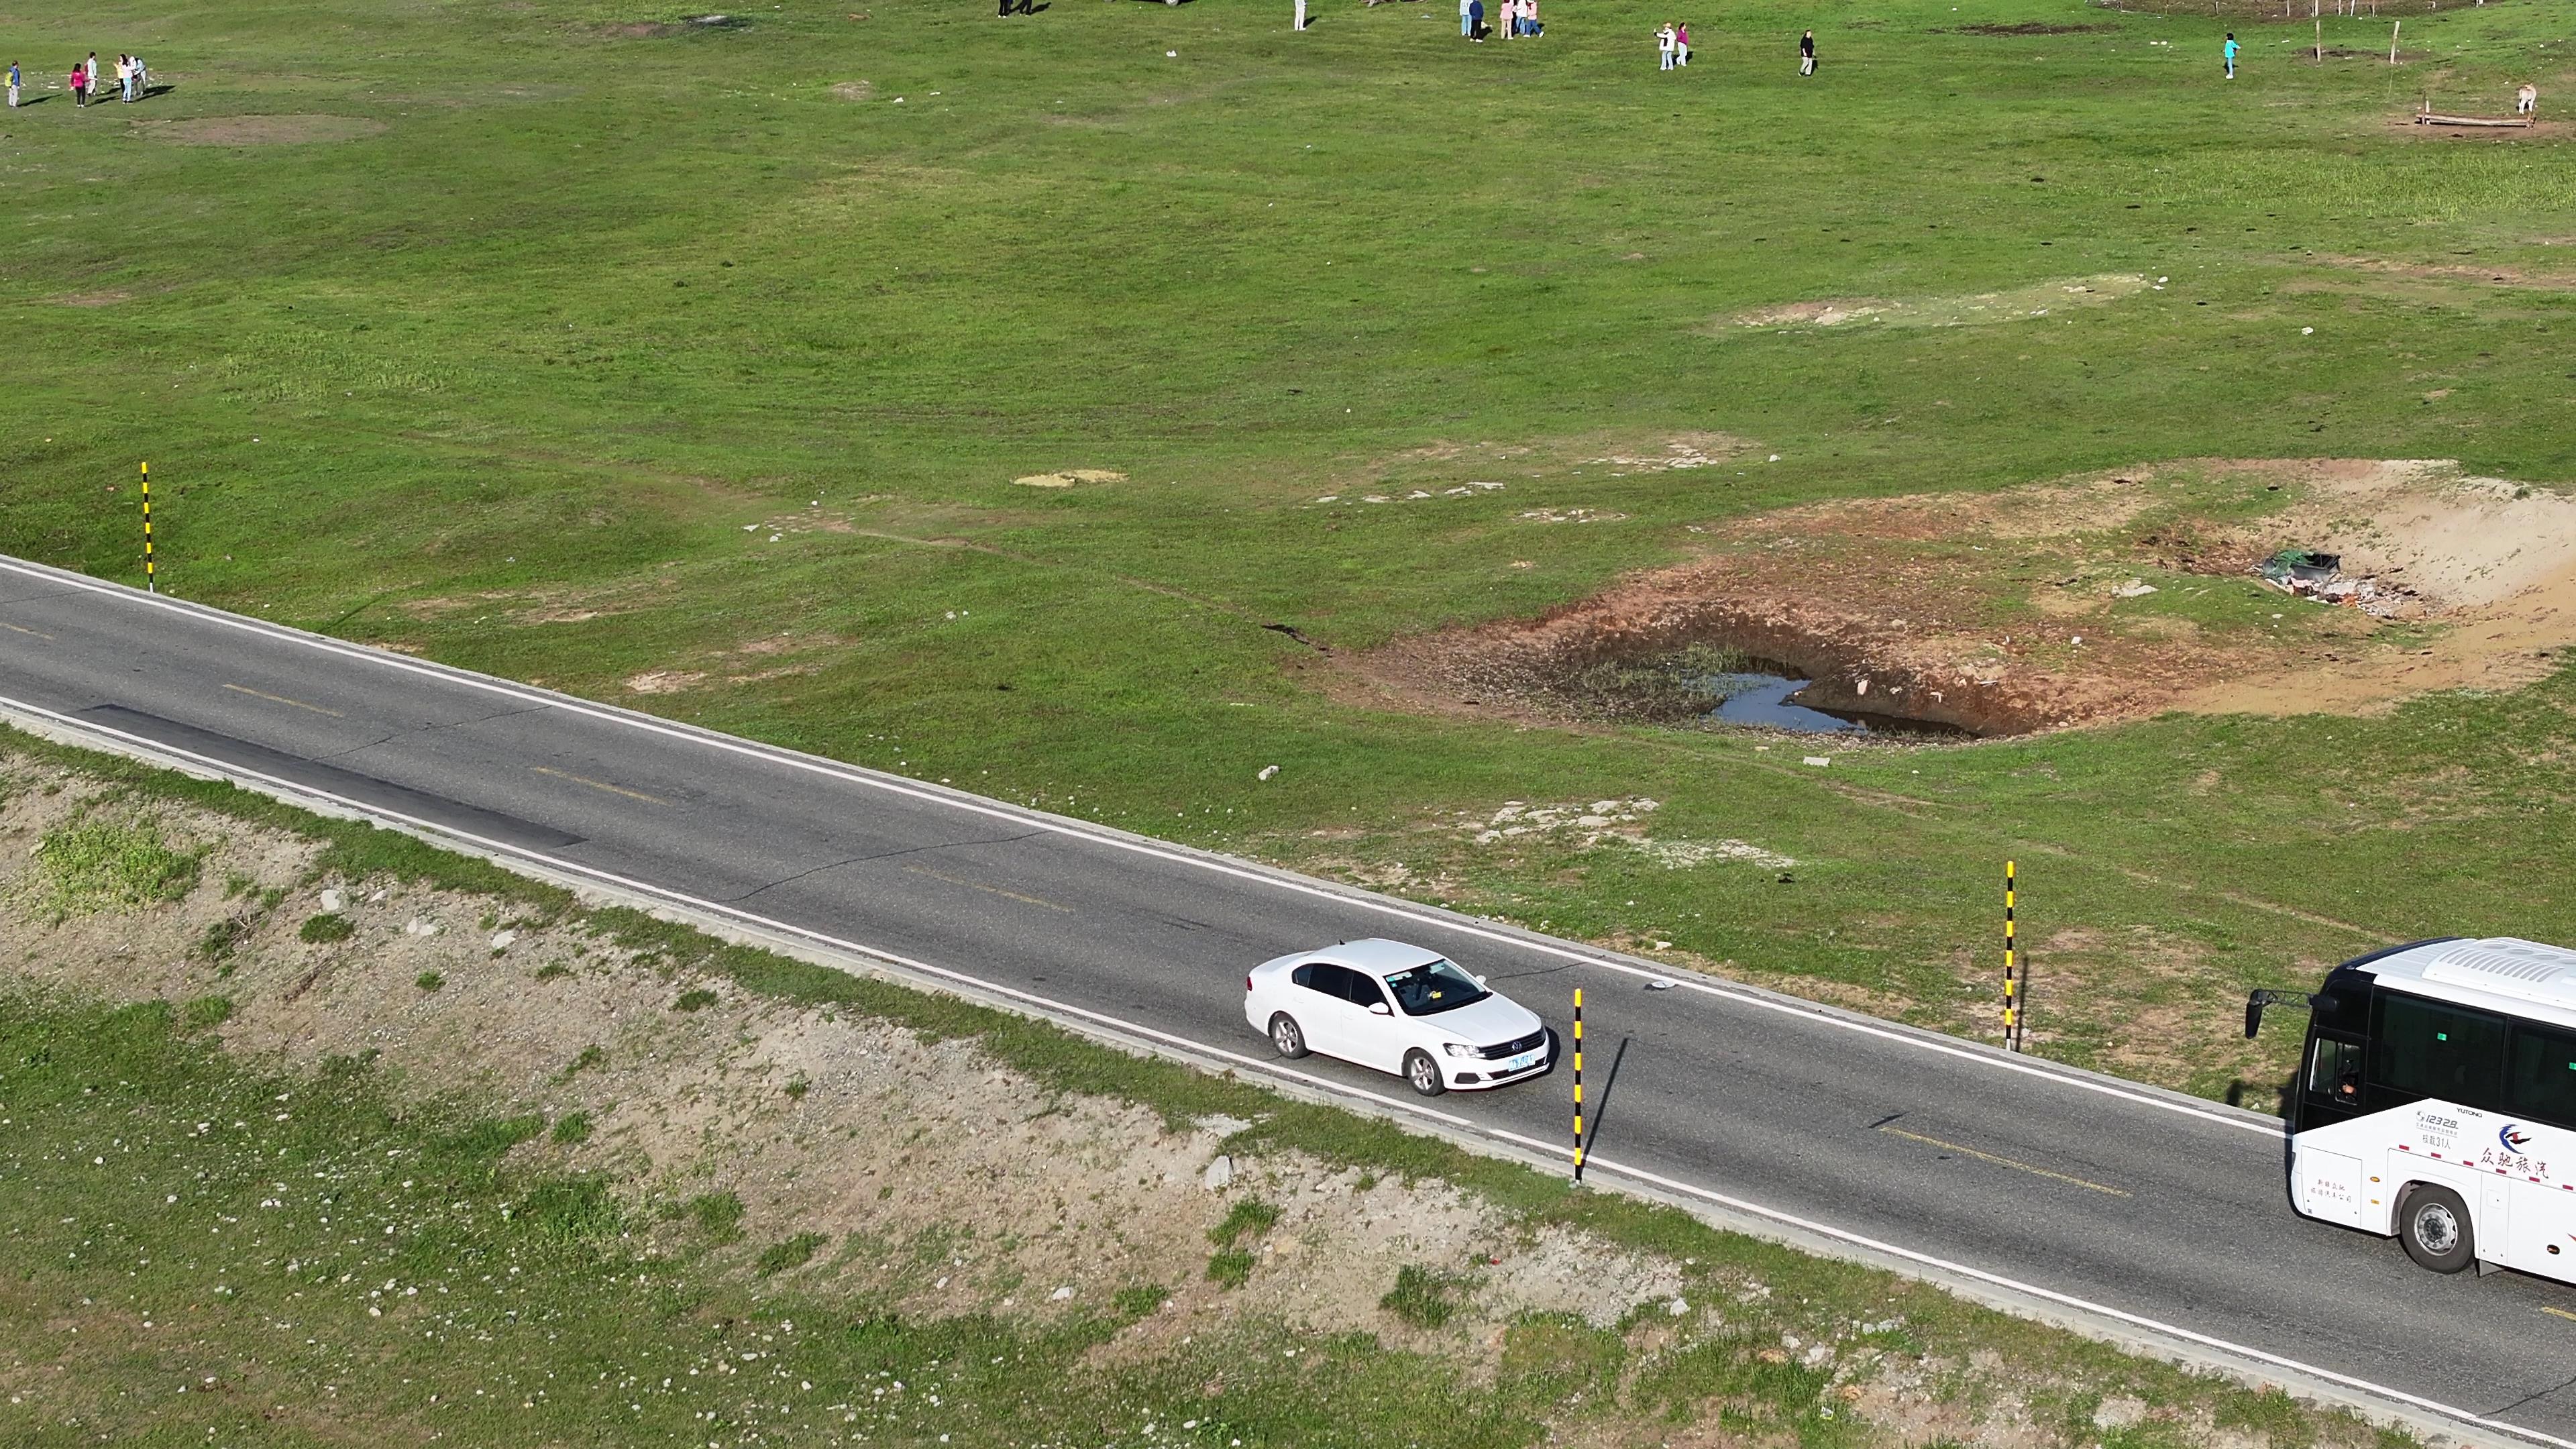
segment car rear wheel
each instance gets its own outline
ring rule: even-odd
[[[1404,1061],[1405,1077],[1417,1093],[1426,1097],[1435,1097],[1444,1093],[1447,1088],[1437,1063],[1428,1053],[1417,1049],[1408,1053]]]
[[[1278,1054],[1283,1058],[1298,1059],[1308,1055],[1309,1049],[1298,1023],[1286,1013],[1274,1014],[1269,1024],[1269,1035]]]
[[[2399,1233],[2407,1255],[2421,1267],[2440,1273],[2456,1273],[2470,1266],[2474,1260],[2473,1227],[2463,1199],[2449,1189],[2422,1183],[2408,1192],[2400,1212]]]

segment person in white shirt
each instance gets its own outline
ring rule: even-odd
[[[1473,27],[1471,12],[1472,0],[1459,0],[1458,12],[1461,22],[1462,37],[1472,37]]]
[[[1673,26],[1668,23],[1659,28],[1656,33],[1660,60],[1660,69],[1667,71],[1675,69],[1676,33]]]

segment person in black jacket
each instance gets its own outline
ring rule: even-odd
[[[1802,76],[1812,76],[1815,72],[1817,62],[1815,45],[1812,29],[1804,31],[1799,46],[1800,60],[1800,72]]]

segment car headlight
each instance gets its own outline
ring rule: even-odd
[[[1443,1050],[1448,1056],[1463,1058],[1479,1056],[1479,1049],[1468,1044],[1457,1042],[1443,1043]]]

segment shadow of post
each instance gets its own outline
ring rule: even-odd
[[[1613,1060],[1596,1097],[1586,1104],[1586,1132],[1581,1145],[1586,1161],[1591,1157],[1607,1117],[1607,1109],[1626,1053],[1633,1038],[1624,1035],[1614,1052]]]

